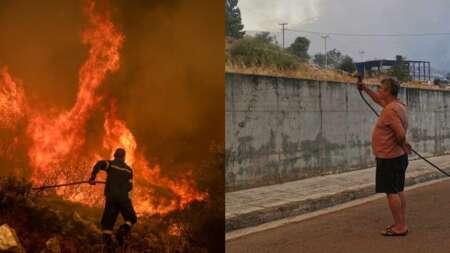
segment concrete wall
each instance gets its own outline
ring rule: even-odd
[[[226,189],[229,191],[289,181],[293,180],[369,167],[375,164],[371,149],[371,133],[376,120],[375,116],[361,99],[355,86],[344,83],[253,75],[226,73],[225,77],[226,97]],[[411,88],[402,88],[399,96],[408,106],[410,128],[408,134],[408,139],[415,149],[425,155],[438,155],[450,150],[450,115],[448,109],[450,105],[450,93],[445,91],[430,90]],[[373,105],[379,110],[379,106]]]

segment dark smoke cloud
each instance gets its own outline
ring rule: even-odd
[[[119,106],[118,115],[125,120],[137,139],[138,145],[145,150],[146,155],[168,167],[175,164],[196,163],[204,157],[211,142],[224,143],[224,96],[223,77],[224,47],[223,2],[202,0],[193,2],[187,0],[165,1],[133,1],[117,0],[110,3],[113,20],[126,37],[121,53],[121,67],[119,71],[109,76],[103,84],[102,89],[108,96],[116,98]],[[87,48],[81,44],[81,35],[86,19],[82,11],[83,1],[60,1],[56,0],[38,1],[15,1],[1,0],[0,5],[0,64],[8,66],[12,75],[23,81],[27,95],[42,106],[55,106],[59,108],[69,108],[74,102],[78,85],[78,71],[87,56]],[[102,127],[101,114],[95,114],[91,127],[93,132],[100,132]]]

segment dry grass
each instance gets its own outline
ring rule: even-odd
[[[247,66],[227,64],[225,67],[225,72],[232,72],[248,74],[254,74],[275,76],[290,77],[305,79],[316,80],[330,81],[347,82],[355,82],[355,78],[348,74],[342,73],[334,70],[330,70],[322,69],[314,65],[309,64],[305,63],[299,63],[299,68],[296,70],[281,70],[271,66],[261,67]]]
[[[272,66],[259,67],[257,66],[246,66],[232,63],[229,53],[231,45],[237,40],[226,36],[225,41],[225,56],[226,54],[225,72],[230,72],[247,74],[266,75],[271,76],[288,77],[313,80],[342,82],[355,84],[357,79],[354,75],[342,71],[330,69],[325,69],[313,64],[303,62],[299,63],[299,66],[297,70],[282,70]],[[411,82],[402,83],[401,86],[406,87],[437,90],[448,90],[450,87],[444,88],[421,81],[409,81]],[[370,85],[377,85],[384,76],[382,75],[372,78],[367,78],[363,81]]]
[[[355,76],[342,71],[320,68],[319,66],[307,63],[300,63],[298,70],[281,70],[274,67],[260,67],[236,65],[228,63],[225,66],[225,72],[230,72],[247,74],[266,75],[271,76],[288,77],[304,79],[326,81],[334,81],[354,84],[357,80]],[[409,81],[411,82],[402,83],[401,86],[406,87],[437,90],[448,90],[449,88],[444,88],[421,81]],[[370,85],[377,85],[384,76],[379,76],[377,77],[364,79],[364,82]]]

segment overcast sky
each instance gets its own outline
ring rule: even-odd
[[[281,42],[280,22],[288,22],[287,29],[295,30],[342,33],[372,34],[389,33],[450,33],[450,1],[446,0],[381,0],[375,1],[369,0],[239,0],[239,7],[241,11],[244,29],[250,31],[269,31],[275,33]],[[327,49],[335,48],[353,57],[356,61],[385,58],[394,59],[396,54],[404,55],[408,59],[430,61],[433,68],[450,71],[450,35],[442,36],[412,37],[350,37],[331,35],[327,42]],[[323,52],[324,48],[323,40],[317,35],[287,31],[285,37],[287,46],[298,36],[304,36],[311,40],[309,53]],[[364,50],[364,54],[359,53]]]

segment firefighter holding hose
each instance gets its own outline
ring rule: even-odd
[[[113,250],[112,235],[113,228],[119,213],[120,212],[125,222],[120,227],[116,233],[115,236],[120,246],[122,246],[124,242],[124,238],[129,232],[133,224],[136,223],[137,219],[129,194],[132,189],[133,170],[125,163],[125,149],[119,148],[114,151],[114,160],[101,160],[96,163],[93,169],[89,182],[91,185],[95,185],[95,180],[97,173],[101,170],[106,171],[107,175],[104,193],[106,200],[103,215],[101,220],[102,230],[102,237],[105,248],[111,251]]]

